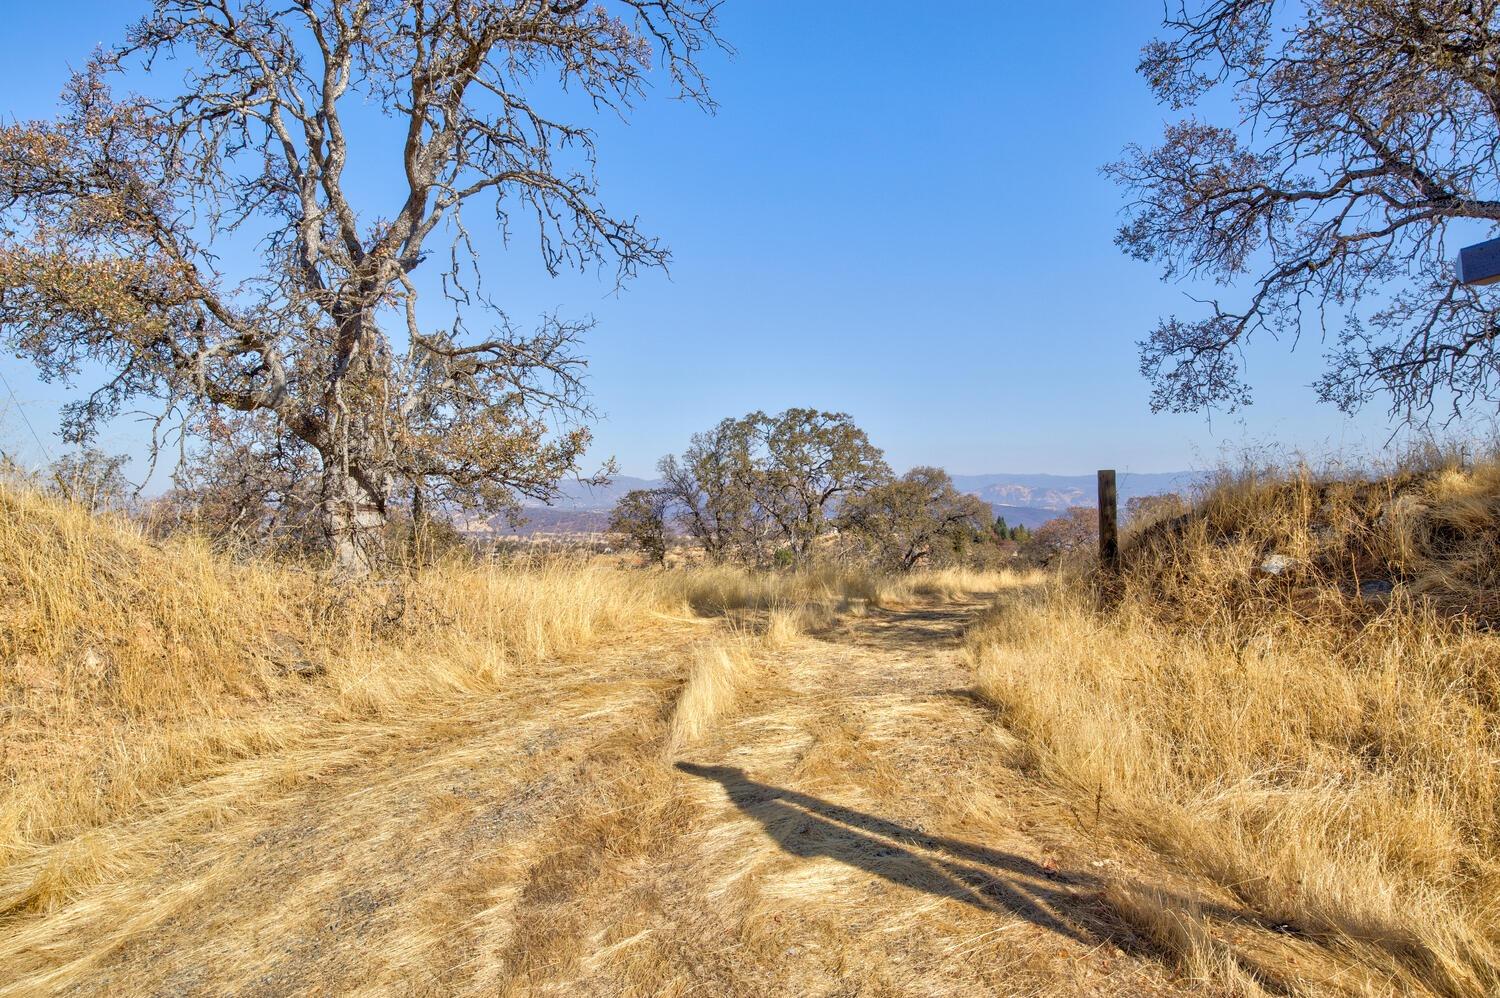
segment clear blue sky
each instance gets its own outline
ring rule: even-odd
[[[1134,345],[1164,312],[1195,310],[1182,287],[1163,286],[1152,268],[1126,259],[1111,243],[1123,197],[1097,170],[1130,141],[1151,142],[1172,112],[1156,105],[1133,69],[1140,46],[1156,32],[1160,0],[1080,4],[978,4],[934,7],[882,1],[728,0],[722,30],[738,54],[709,61],[720,112],[712,118],[673,100],[648,101],[628,126],[600,120],[601,174],[607,201],[665,239],[676,255],[671,275],[647,274],[616,296],[607,274],[547,279],[526,240],[486,259],[491,288],[519,320],[546,309],[596,316],[599,326],[587,343],[594,397],[602,415],[594,455],[616,455],[625,473],[649,475],[657,458],[724,416],[801,405],[851,412],[898,468],[926,462],[960,473],[1003,471],[1074,473],[1105,466],[1142,471],[1203,467],[1226,448],[1268,443],[1317,451],[1378,449],[1390,434],[1380,404],[1352,422],[1314,401],[1309,385],[1320,368],[1321,345],[1306,340],[1296,355],[1268,340],[1247,353],[1256,405],[1231,417],[1151,415]],[[9,4],[0,57],[0,114],[23,118],[50,115],[68,70],[145,8],[132,0]],[[0,367],[49,447],[60,388],[38,384],[23,361],[3,356]],[[0,445],[34,462],[38,449],[2,394]],[[115,450],[140,449],[141,432],[124,424],[102,441]]]

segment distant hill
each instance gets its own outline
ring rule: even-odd
[[[1092,506],[1096,504],[1096,477],[1092,475],[1068,475],[999,473],[953,476],[956,488],[985,500],[998,516],[1004,516],[1011,526],[1023,525],[1033,529],[1073,506]],[[603,531],[609,510],[628,491],[658,487],[661,481],[621,475],[602,487],[572,482],[562,484],[563,495],[550,506],[529,502],[522,511],[526,522],[513,528],[498,517],[490,527],[500,533],[569,532],[585,533]],[[1202,476],[1192,472],[1166,472],[1162,473],[1122,473],[1116,477],[1121,507],[1132,497],[1189,490]]]
[[[497,532],[527,535],[534,533],[600,533],[605,531],[609,517],[609,507],[588,509],[568,508],[528,507],[522,511],[523,522],[513,527],[503,520],[494,525]]]
[[[531,500],[524,500],[520,515],[521,522],[513,524],[503,516],[492,517],[484,524],[470,524],[468,530],[506,535],[515,534],[525,536],[537,533],[600,533],[606,529],[609,512],[622,496],[633,490],[658,487],[662,482],[621,475],[614,478],[604,486],[592,486],[574,481],[560,484],[562,495],[550,506]]]
[[[1095,475],[1062,475],[998,473],[992,474],[954,476],[955,486],[962,491],[978,496],[994,506],[1014,506],[1053,511],[1053,515],[1074,506],[1094,506],[1097,502],[1097,480]],[[1189,490],[1203,476],[1192,472],[1164,472],[1160,473],[1120,473],[1116,478],[1121,507],[1133,497]]]
[[[990,502],[988,504],[994,516],[998,517],[1003,516],[1010,527],[1023,526],[1033,529],[1060,515],[1058,510]]]
[[[558,510],[609,510],[627,493],[633,490],[655,488],[662,484],[660,480],[620,475],[613,478],[608,484],[601,486],[592,486],[574,481],[561,483],[560,487],[563,495],[549,507]],[[525,502],[529,509],[550,508],[529,500]]]

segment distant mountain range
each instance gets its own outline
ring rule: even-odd
[[[999,473],[952,476],[957,489],[987,501],[997,516],[1004,516],[1010,525],[1034,528],[1073,506],[1093,506],[1096,502],[1096,477],[1092,475],[1063,475]],[[492,528],[501,533],[595,532],[604,530],[610,508],[630,490],[659,487],[661,481],[621,475],[602,486],[565,483],[562,496],[550,506],[530,503],[522,510],[526,523],[514,528],[497,519]],[[1120,473],[1116,480],[1122,511],[1129,498],[1190,490],[1202,476],[1192,472],[1169,472],[1161,473]]]
[[[609,510],[626,494],[632,490],[656,488],[662,484],[662,480],[638,478],[619,474],[604,486],[592,486],[576,482],[561,483],[562,495],[558,500],[551,504],[551,508],[561,510]],[[538,507],[542,504],[527,500],[527,507]]]
[[[976,495],[995,506],[1021,506],[1060,512],[1074,506],[1095,506],[1097,501],[1097,475],[1001,474],[953,475],[955,486],[961,491]],[[1163,473],[1118,473],[1117,489],[1121,506],[1135,497],[1189,490],[1201,478],[1200,474],[1188,472],[1167,472]]]

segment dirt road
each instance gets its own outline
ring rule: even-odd
[[[666,756],[663,735],[693,647],[725,631],[725,621],[667,623],[651,643],[620,647],[518,676],[504,697],[439,697],[391,716],[322,733],[293,752],[260,756],[71,846],[98,859],[93,885],[56,910],[11,915],[0,951],[0,995],[68,993],[293,995],[392,994],[808,995],[1159,994],[1193,990],[1100,903],[1102,880],[1129,875],[1124,860],[1091,840],[1084,820],[1051,803],[1016,766],[1015,748],[989,708],[974,697],[957,648],[964,624],[985,605],[978,599],[870,613],[761,656],[758,675],[738,704],[698,742]]]

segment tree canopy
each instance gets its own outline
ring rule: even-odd
[[[666,504],[689,535],[698,541],[712,560],[762,560],[773,542],[782,544],[793,560],[805,559],[831,526],[830,512],[839,503],[890,478],[882,453],[847,414],[793,407],[773,416],[757,411],[738,419],[726,418],[710,431],[695,434],[681,457],[666,455],[659,464]]]
[[[1163,103],[1177,110],[1198,108],[1211,94],[1226,97],[1236,110],[1217,122],[1193,115],[1168,125],[1160,145],[1128,147],[1123,159],[1105,169],[1134,197],[1117,241],[1131,256],[1161,264],[1165,277],[1204,279],[1245,290],[1237,301],[1208,300],[1200,317],[1164,318],[1141,345],[1141,371],[1154,381],[1153,407],[1181,411],[1246,404],[1252,395],[1241,375],[1239,352],[1257,334],[1295,340],[1311,332],[1328,342],[1327,369],[1315,385],[1320,398],[1351,411],[1382,393],[1397,416],[1420,422],[1500,398],[1496,344],[1500,336],[1500,295],[1458,283],[1452,263],[1458,244],[1492,232],[1500,217],[1500,5],[1462,0],[1174,0],[1168,11],[1165,36],[1146,46],[1139,69]]]
[[[59,119],[0,124],[0,319],[7,344],[33,360],[46,378],[73,379],[91,362],[109,372],[104,384],[68,407],[66,431],[78,440],[140,398],[154,401],[160,412],[264,413],[320,456],[327,527],[343,565],[368,566],[391,495],[401,484],[480,512],[510,509],[517,494],[549,499],[561,477],[576,470],[590,433],[577,339],[588,323],[547,316],[534,330],[517,328],[481,282],[476,226],[533,234],[546,270],[606,265],[622,280],[668,262],[668,250],[630,216],[604,205],[595,174],[595,136],[569,107],[626,114],[645,93],[655,63],[686,98],[709,104],[698,56],[716,40],[714,0],[287,0],[157,0],[120,45],[96,56],[71,80]],[[353,182],[361,168],[379,165],[400,177],[393,194]],[[156,88],[152,96],[115,91],[126,71]],[[439,307],[421,303],[423,266],[434,271]],[[377,114],[391,123],[371,136],[353,125],[360,115]]]
[[[936,542],[946,535],[976,533],[988,524],[991,513],[989,506],[976,496],[958,493],[946,471],[931,467],[917,467],[898,478],[881,483],[851,498],[840,512],[839,527],[857,536],[872,553],[877,561],[903,571],[910,571],[932,555]]]

